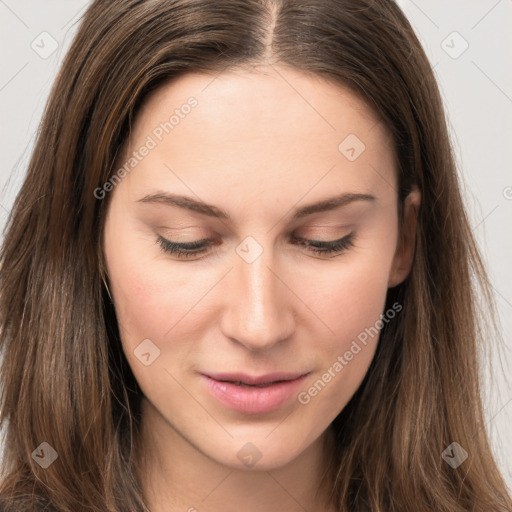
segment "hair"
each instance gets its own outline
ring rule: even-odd
[[[421,191],[413,266],[406,281],[388,291],[386,309],[399,302],[403,310],[382,328],[376,354],[360,387],[331,425],[335,435],[330,495],[338,510],[351,512],[460,511],[512,511],[511,497],[493,459],[484,423],[477,356],[485,340],[483,306],[494,319],[491,288],[465,212],[440,94],[431,66],[408,20],[393,1],[377,0],[95,0],[87,10],[50,93],[25,179],[8,220],[0,256],[0,334],[2,399],[0,425],[6,432],[0,493],[5,511],[54,510],[58,511],[147,512],[138,470],[141,392],[123,353],[114,306],[109,298],[101,239],[110,194],[100,201],[93,192],[112,177],[138,111],[151,91],[189,72],[219,73],[227,69],[278,63],[349,89],[369,105],[391,132],[397,159],[399,209],[413,185]],[[442,459],[442,451],[455,440],[468,452],[468,459],[455,470]],[[58,452],[58,459],[44,470],[31,455],[45,441]]]

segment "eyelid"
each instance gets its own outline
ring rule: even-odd
[[[308,225],[295,230],[293,233],[301,233],[301,237],[313,239],[320,237],[326,237],[328,240],[325,241],[332,241],[340,232],[348,234],[356,228],[353,224],[344,224],[342,225],[338,224],[333,226],[325,225]],[[306,233],[308,235],[302,235],[302,233]]]
[[[341,255],[354,245],[355,230],[336,240],[323,241],[308,239],[300,237],[292,237],[293,242],[297,245],[306,246],[309,252],[332,258]],[[207,253],[209,248],[213,245],[217,245],[212,239],[201,239],[188,242],[177,242],[170,240],[158,235],[155,243],[159,244],[163,252],[172,254],[181,259],[191,258],[197,256]]]

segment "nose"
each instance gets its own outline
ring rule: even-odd
[[[252,351],[262,351],[269,350],[275,345],[291,336],[295,327],[295,320],[293,312],[293,294],[287,286],[286,277],[273,263],[265,250],[255,261],[249,263],[237,257],[234,270],[229,274],[229,279],[226,283],[226,301],[221,324],[224,335]]]

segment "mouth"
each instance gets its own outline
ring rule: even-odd
[[[257,387],[261,388],[270,386],[280,382],[287,382],[286,380],[282,380],[274,381],[258,384],[249,384],[242,381],[236,381],[222,380],[218,382],[226,382],[231,383],[238,386],[247,387]]]
[[[286,373],[282,372],[257,376],[239,373],[228,374],[224,373],[202,373],[201,375],[206,384],[209,391],[221,404],[233,410],[246,414],[261,414],[273,411],[284,405],[291,397],[309,373],[305,372]]]

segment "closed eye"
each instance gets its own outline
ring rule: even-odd
[[[295,237],[294,236],[293,241],[296,245],[305,246],[309,252],[324,255],[337,255],[344,252],[354,245],[355,232],[352,232],[347,235],[337,240],[331,241],[323,241],[311,240]],[[203,239],[186,243],[179,243],[166,239],[159,235],[156,241],[159,244],[163,252],[172,254],[180,258],[186,259],[206,253],[213,244],[214,246],[214,241],[207,239]]]

